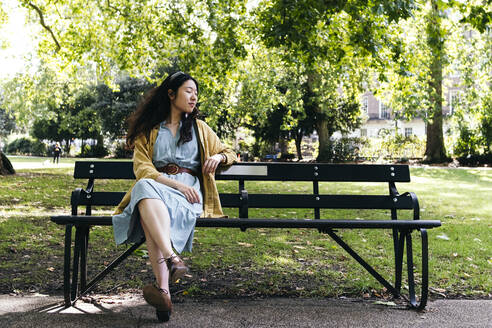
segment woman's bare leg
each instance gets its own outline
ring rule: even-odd
[[[169,272],[166,263],[161,259],[170,257],[173,253],[170,237],[170,219],[167,207],[165,205],[161,200],[155,199],[144,199],[139,202],[138,206],[140,214],[142,227],[143,227],[146,238],[147,247],[153,271],[160,288],[169,290]]]
[[[150,235],[146,226],[142,220],[142,226],[144,230],[146,238],[146,242],[148,253],[152,268],[154,274],[159,288],[169,290],[169,271],[166,263],[161,259],[165,257],[162,254],[162,253]]]
[[[170,219],[167,207],[165,205],[161,200],[155,199],[144,199],[139,202],[138,207],[140,213],[141,221],[146,228],[151,238],[156,244],[162,255],[166,258],[170,257],[173,253],[170,237]]]

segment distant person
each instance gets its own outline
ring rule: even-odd
[[[189,75],[182,72],[177,72],[167,77],[160,86],[150,91],[128,120],[129,124],[127,143],[134,150],[133,167],[137,182],[125,196],[119,205],[112,220],[116,244],[138,242],[145,237],[149,256],[156,282],[143,287],[143,296],[147,303],[155,307],[159,321],[168,321],[172,310],[171,296],[169,290],[169,282],[175,282],[187,272],[186,264],[175,254],[184,251],[191,251],[195,225],[197,217],[224,217],[213,175],[219,164],[230,165],[236,161],[236,154],[224,146],[214,132],[204,121],[197,119],[198,111],[198,83]]]
[[[59,143],[57,142],[54,147],[53,150],[53,163],[57,163],[58,165],[61,152],[61,148]]]

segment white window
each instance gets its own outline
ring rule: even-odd
[[[406,127],[405,130],[405,137],[409,137],[413,135],[413,132],[412,127]]]
[[[364,113],[368,113],[368,96],[364,96],[362,99],[362,108],[361,108]]]
[[[367,137],[367,129],[361,129],[360,132],[360,136],[363,137]]]
[[[458,90],[450,90],[449,95],[449,113],[450,115],[453,114],[458,107],[458,106],[460,99],[460,91]]]
[[[379,109],[380,119],[390,119],[390,110],[388,106],[386,105],[381,101],[379,103]]]

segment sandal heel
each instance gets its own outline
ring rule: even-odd
[[[187,267],[182,260],[182,259],[178,257],[178,256],[174,254],[165,260],[170,273],[170,281],[174,283],[178,281],[181,278],[188,272],[188,268]]]
[[[166,322],[170,320],[171,311],[160,311],[156,309],[156,313],[158,321],[161,322]]]

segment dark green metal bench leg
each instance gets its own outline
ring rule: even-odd
[[[427,233],[426,229],[420,229],[422,242],[422,282],[420,302],[417,302],[416,298],[413,265],[413,259],[412,240],[411,233],[406,234],[407,248],[407,264],[408,274],[409,296],[409,300],[411,307],[418,310],[422,310],[426,307],[428,296],[428,240]]]
[[[99,282],[108,274],[137,249],[146,241],[144,237],[142,240],[134,244],[130,247],[128,249],[112,262],[102,271],[87,284],[86,288],[82,289],[81,290],[79,297],[84,295],[91,291],[97,284]]]
[[[88,245],[89,233],[90,227],[86,226],[88,227],[80,227],[81,231],[82,238],[81,242],[80,261],[80,289],[83,290],[86,288],[87,280],[87,263]]]
[[[73,225],[67,224],[65,228],[65,239],[64,262],[64,284],[63,282],[64,290],[64,297],[65,307],[71,307],[70,278],[70,271],[71,253],[72,231]]]
[[[395,290],[397,290],[399,294],[401,291],[402,280],[403,264],[403,259],[404,247],[406,235],[409,232],[405,231],[401,231],[398,236],[398,231],[397,234],[397,245],[395,251]]]
[[[71,301],[74,302],[77,297],[78,289],[78,284],[79,268],[81,249],[84,243],[83,240],[84,239],[83,232],[81,227],[76,226],[75,244],[74,249],[73,267],[72,271],[71,294]]]
[[[420,303],[417,308],[419,310],[425,309],[428,299],[428,257],[429,259],[428,250],[428,237],[426,229],[420,229],[422,246],[422,287],[421,294]]]
[[[350,255],[360,264],[378,281],[390,292],[396,297],[399,297],[399,292],[385,279],[371,266],[363,259],[347,244],[334,232],[330,229],[322,232],[326,233]]]

